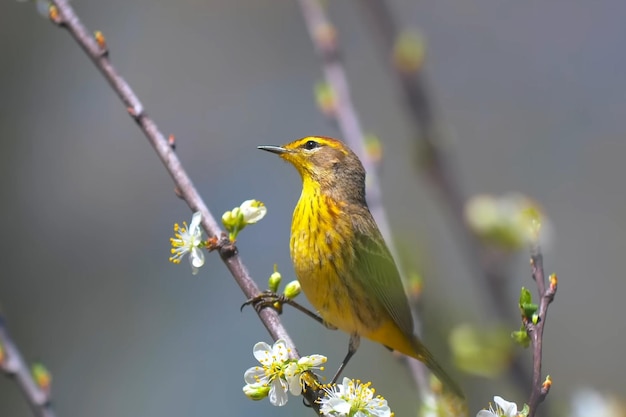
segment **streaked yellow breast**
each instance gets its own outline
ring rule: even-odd
[[[349,214],[344,212],[342,204],[323,194],[318,187],[305,187],[294,211],[291,232],[290,249],[296,275],[308,300],[318,311],[325,321],[334,326],[349,333],[364,333],[373,326],[377,327],[378,321],[374,313],[370,311],[368,298],[358,280],[353,277],[355,256],[354,249],[351,243],[353,234],[352,221]]]

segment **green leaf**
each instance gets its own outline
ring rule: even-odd
[[[529,347],[531,341],[526,330],[522,324],[522,327],[517,331],[511,332],[511,336],[515,343],[519,344],[520,345],[525,348]]]
[[[523,287],[521,289],[519,301],[520,306],[524,305],[525,304],[531,304],[532,302],[532,294],[527,288]]]
[[[529,320],[531,320],[538,310],[538,305],[532,302],[532,296],[530,292],[527,288],[523,287],[521,289],[519,300],[519,305],[522,316],[523,317]]]
[[[520,305],[520,307],[522,314],[526,319],[533,320],[533,319],[536,314],[538,310],[538,306],[537,304],[529,303],[530,304],[526,304]],[[536,324],[534,321],[532,323]]]

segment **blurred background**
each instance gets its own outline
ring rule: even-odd
[[[250,401],[242,394],[243,372],[255,364],[251,346],[270,339],[251,308],[238,312],[244,296],[217,256],[211,254],[199,274],[193,277],[186,261],[177,266],[168,262],[172,224],[192,218],[187,206],[174,196],[172,180],[109,86],[68,34],[37,14],[33,3],[0,2],[0,231],[0,307],[26,359],[42,361],[52,373],[54,406],[61,417],[249,415],[286,416],[310,412],[294,397],[283,409]],[[571,399],[587,388],[616,399],[625,396],[623,354],[626,350],[626,321],[620,307],[626,290],[623,274],[626,155],[624,112],[626,108],[624,1],[569,0],[509,2],[495,0],[389,1],[403,26],[416,27],[425,38],[427,53],[424,71],[435,108],[465,194],[522,192],[537,201],[551,220],[553,238],[545,253],[546,273],[558,272],[560,286],[546,325],[543,370],[555,379],[544,415],[571,415]],[[238,244],[244,262],[262,288],[276,262],[286,281],[293,278],[288,249],[291,214],[300,192],[300,179],[293,168],[255,149],[260,144],[281,144],[306,135],[341,135],[316,106],[312,86],[323,78],[297,2],[259,0],[251,1],[75,0],[73,5],[89,29],[104,31],[112,60],[165,134],[176,134],[178,154],[216,218],[249,197],[263,200],[269,209],[265,220],[241,233]],[[487,331],[501,325],[505,334],[520,327],[518,321],[505,321],[490,308],[494,302],[477,283],[444,203],[416,165],[414,131],[368,16],[356,1],[328,1],[328,14],[337,27],[354,100],[366,130],[380,137],[383,148],[381,179],[385,205],[397,245],[424,279],[422,296],[424,339],[447,368],[454,369],[448,338],[453,330],[465,324]],[[346,374],[373,383],[398,416],[415,415],[419,401],[409,372],[381,346],[365,341]],[[329,376],[344,357],[348,336],[322,327],[288,308],[282,318],[302,354],[325,353]],[[506,372],[487,377],[454,371],[469,395],[472,416],[497,394],[522,405],[530,391],[517,389]],[[520,286],[535,290],[524,249],[506,264],[506,300],[515,319]],[[20,417],[32,415],[14,382],[3,376],[0,380],[0,416]],[[509,351],[530,368],[530,351],[515,346]]]

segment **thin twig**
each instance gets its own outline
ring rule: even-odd
[[[54,417],[55,413],[51,407],[51,401],[50,392],[39,387],[33,378],[28,365],[24,360],[17,346],[13,340],[8,330],[6,323],[6,319],[0,313],[0,346],[3,352],[0,368],[8,375],[14,378],[24,395],[34,415],[38,417]]]
[[[532,276],[536,283],[540,300],[539,302],[538,317],[534,324],[531,320],[525,320],[525,327],[530,337],[533,351],[533,373],[528,417],[534,417],[538,406],[545,398],[549,391],[551,384],[551,379],[542,380],[542,351],[543,333],[549,305],[554,299],[557,288],[557,279],[556,275],[551,275],[549,279],[549,284],[546,288],[546,281],[543,264],[543,258],[539,245],[534,245],[531,250],[531,262]]]
[[[148,117],[141,102],[128,84],[111,63],[103,34],[98,33],[95,40],[82,23],[67,0],[51,0],[57,10],[52,9],[51,18],[58,25],[66,29],[89,57],[108,82],[157,153],[173,180],[180,197],[186,202],[192,211],[202,213],[202,226],[208,235],[218,239],[217,250],[222,260],[247,298],[251,298],[261,293],[238,254],[236,246],[231,245],[199,194],[174,151],[171,143],[165,137],[152,119]],[[291,338],[283,326],[277,313],[271,309],[263,309],[257,313],[260,319],[274,340],[281,339],[285,340],[290,349],[290,356],[298,359],[298,353]],[[309,389],[302,393],[315,411],[319,413],[319,405],[316,401],[316,391]]]
[[[459,241],[473,270],[473,275],[479,285],[488,291],[490,300],[487,304],[493,308],[499,317],[505,317],[512,322],[516,319],[507,301],[506,286],[507,281],[502,269],[502,261],[494,258],[492,251],[480,242],[465,222],[464,211],[465,198],[459,178],[454,169],[455,165],[441,138],[425,78],[421,70],[411,74],[394,69],[399,89],[403,97],[406,110],[417,134],[419,143],[419,159],[422,167],[440,195],[443,202],[448,208],[454,229],[459,237]],[[385,0],[362,0],[359,4],[364,8],[379,36],[384,58],[390,61],[390,54],[400,34],[399,26]],[[514,380],[520,388],[525,389],[531,381],[531,376],[527,369],[519,358],[514,358],[511,364],[511,371]]]
[[[366,191],[368,206],[394,258],[399,260],[393,241],[390,227],[383,203],[380,182],[374,165],[368,156],[365,147],[364,135],[359,118],[351,97],[348,79],[341,58],[337,32],[327,16],[319,0],[299,0],[306,26],[313,44],[323,63],[322,67],[326,81],[331,88],[335,98],[335,117],[343,137],[361,161],[367,173]],[[409,368],[425,399],[430,389],[426,375],[426,366],[416,361]],[[416,310],[412,308],[417,333],[420,334],[420,325]],[[403,271],[399,269],[400,274],[404,277]]]

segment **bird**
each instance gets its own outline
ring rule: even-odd
[[[306,297],[328,327],[340,329],[350,335],[348,352],[333,380],[334,382],[359,347],[361,336],[423,362],[450,392],[464,399],[463,391],[444,370],[414,332],[413,318],[397,266],[367,205],[365,188],[366,172],[357,155],[339,140],[321,136],[308,136],[281,146],[265,145],[257,148],[275,154],[295,167],[302,179],[302,192],[293,213],[290,240],[290,252],[296,276]]]

